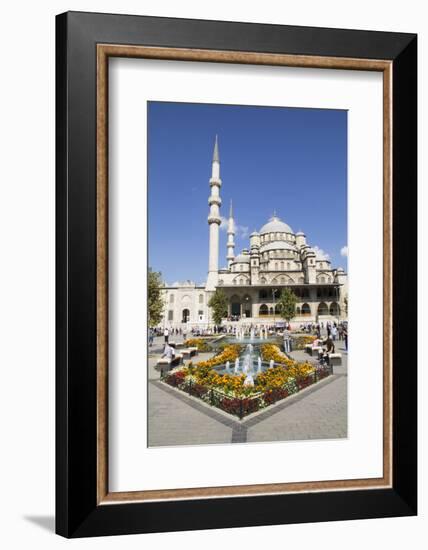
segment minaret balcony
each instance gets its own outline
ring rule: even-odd
[[[222,180],[219,178],[211,178],[209,181],[210,186],[216,186],[221,187],[222,185]]]
[[[208,203],[209,205],[216,204],[219,206],[222,204],[222,201],[220,197],[218,196],[210,196],[208,200]]]
[[[219,225],[221,224],[221,219],[217,216],[210,215],[209,217],[208,215],[208,223],[210,224],[215,223]]]

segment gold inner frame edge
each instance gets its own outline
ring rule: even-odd
[[[114,44],[97,44],[97,93],[96,97],[97,137],[97,168],[96,185],[97,207],[96,219],[97,227],[97,335],[97,504],[102,505],[124,502],[136,502],[209,498],[219,498],[292,493],[385,488],[392,486],[392,174],[392,62],[384,60],[261,53],[251,52],[136,46]],[[234,486],[118,492],[109,492],[108,485],[108,61],[109,57],[128,57],[137,58],[281,66],[292,67],[374,71],[383,72],[383,302],[383,477],[377,478],[247,485]]]

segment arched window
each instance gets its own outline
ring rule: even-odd
[[[321,302],[318,307],[318,314],[319,316],[324,315],[328,315],[329,311],[327,305],[326,306],[325,302]]]
[[[285,282],[285,277],[281,277],[280,279],[280,283],[283,284],[285,284],[286,280]]]
[[[275,262],[275,270],[278,270],[278,262]]]
[[[304,315],[310,315],[311,313],[310,306],[306,303],[304,303],[301,308],[301,314]]]
[[[243,285],[245,282],[245,280],[241,278],[239,281],[239,284]]]
[[[338,303],[336,302],[332,302],[330,306],[330,315],[338,317],[340,314],[340,307]]]
[[[326,277],[322,276],[319,278],[319,282],[323,284],[325,283],[325,278]]]
[[[282,260],[281,265],[281,270],[284,271],[284,263]]]
[[[262,284],[266,284],[267,281],[266,280],[263,276],[260,281]]]
[[[290,270],[290,262],[287,262],[287,270]]]
[[[266,304],[262,304],[259,309],[259,315],[261,316],[268,315],[268,306]]]

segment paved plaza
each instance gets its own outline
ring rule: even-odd
[[[318,383],[303,390],[298,393],[241,420],[161,382],[159,372],[153,368],[163,349],[163,338],[158,337],[149,353],[148,416],[148,446],[166,446],[233,443],[347,438],[347,354],[343,341],[335,341],[336,351],[342,354],[342,366],[334,368],[334,374]],[[302,350],[291,353],[296,360],[307,360],[308,356]],[[196,360],[204,360],[212,354],[199,354]],[[174,336],[174,340],[179,342],[180,338]]]

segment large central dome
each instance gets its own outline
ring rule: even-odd
[[[274,214],[269,220],[260,230],[260,235],[264,234],[276,232],[283,233],[289,233],[294,234],[293,230],[287,224],[280,220],[281,219]]]

